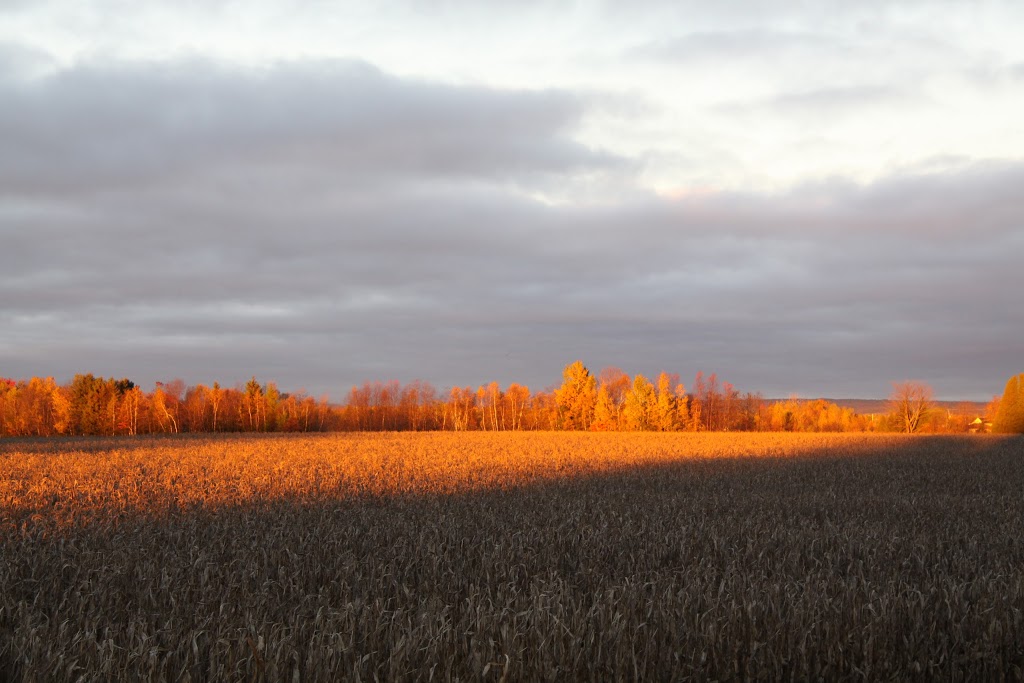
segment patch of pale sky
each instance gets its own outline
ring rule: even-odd
[[[581,142],[647,164],[633,180],[659,192],[685,192],[688,186],[775,191],[818,177],[842,175],[863,183],[875,180],[892,168],[941,154],[985,158],[1024,155],[1024,136],[1016,125],[1022,105],[1019,88],[971,86],[949,69],[962,62],[964,66],[1013,64],[1024,57],[1012,20],[1020,12],[1000,3],[971,7],[917,3],[836,12],[787,12],[766,2],[747,14],[684,11],[652,3],[620,16],[599,3],[535,4],[513,10],[456,3],[348,3],[344,5],[249,3],[182,4],[98,2],[46,4],[12,13],[0,34],[51,54],[64,64],[96,59],[158,61],[199,56],[257,67],[282,60],[358,58],[398,76],[503,88],[559,88],[587,93],[624,93],[643,101],[644,111],[610,116],[595,107],[575,134]],[[815,107],[811,99],[802,112],[782,106],[783,101],[829,88],[863,87],[923,88],[934,103],[926,107],[912,97],[882,107],[841,102]],[[635,48],[688,40],[685,54],[637,56]],[[733,108],[732,117],[722,112],[722,104]]]

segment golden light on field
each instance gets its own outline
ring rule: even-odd
[[[1024,513],[1024,455],[1019,439],[775,434],[428,433],[414,434],[8,441],[0,445],[0,676],[5,680],[571,680],[939,678],[993,680],[1021,675],[1024,664],[1024,555],[1019,541]]]
[[[844,438],[835,435],[711,434],[670,435],[475,433],[461,435],[396,433],[300,436],[195,437],[184,439],[95,439],[26,443],[0,460],[0,499],[6,524],[73,525],[130,513],[157,517],[170,511],[267,504],[275,500],[322,502],[385,496],[450,494],[495,489],[513,489],[542,482],[698,460],[722,458],[796,457],[809,453],[853,453],[902,444],[899,437],[867,436]]]

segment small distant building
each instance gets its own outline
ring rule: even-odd
[[[968,432],[976,434],[981,433],[991,433],[992,429],[992,422],[982,417],[976,417],[968,426]]]

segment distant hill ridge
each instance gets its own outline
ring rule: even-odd
[[[868,415],[873,414],[883,414],[889,412],[888,399],[825,398],[820,399],[853,410],[858,414]],[[936,401],[932,403],[936,409],[948,410],[955,414],[967,412],[975,416],[984,415],[988,402],[968,401]],[[769,403],[782,402],[790,399],[784,398],[767,399]],[[820,400],[816,398],[797,397],[798,401]]]

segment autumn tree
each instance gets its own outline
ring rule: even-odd
[[[206,431],[206,419],[209,389],[203,384],[189,387],[186,391],[182,405],[182,426],[185,431],[194,432]]]
[[[1024,373],[1009,379],[1005,387],[1003,395],[999,401],[992,428],[994,433],[1024,433]]]
[[[437,397],[436,391],[430,383],[419,380],[415,380],[402,388],[399,404],[404,427],[415,431],[436,428],[435,421]]]
[[[267,382],[264,392],[264,431],[278,431],[280,426],[279,423],[279,408],[282,397],[281,393],[274,382]]]
[[[337,412],[333,410],[329,402],[329,398],[327,394],[322,394],[316,405],[316,422],[318,431],[324,431],[328,429],[337,429],[338,419],[339,417]]]
[[[603,368],[599,376],[599,384],[605,387],[607,392],[612,416],[609,428],[614,429],[618,428],[618,423],[626,394],[632,386],[632,378],[619,367],[611,366]]]
[[[794,397],[786,401],[776,401],[772,403],[768,410],[768,422],[767,427],[769,431],[794,431],[796,422],[795,419],[795,412],[797,408],[797,401]]]
[[[30,391],[25,381],[18,382],[12,379],[0,378],[0,435],[21,436],[31,434],[31,424],[34,420],[33,410],[25,404],[33,402],[27,395]]]
[[[723,382],[720,395],[721,399],[721,409],[719,415],[719,421],[718,428],[727,431],[732,430],[743,429],[742,425],[743,419],[740,413],[742,407],[739,393],[731,383],[727,382]]]
[[[22,434],[45,435],[48,430],[48,403],[46,399],[46,393],[42,386],[39,378],[33,377],[27,382],[18,383],[17,390],[16,413],[18,417],[19,430]]]
[[[470,427],[470,421],[476,401],[476,395],[470,387],[453,387],[450,391],[450,396],[443,422],[443,427],[449,427],[455,431],[467,431]]]
[[[762,424],[767,423],[766,414],[766,406],[763,397],[759,394],[747,392],[742,398],[739,404],[737,418],[734,424],[736,429],[744,431],[762,431]]]
[[[617,408],[613,402],[607,385],[602,381],[596,395],[594,419],[590,429],[597,431],[610,431],[616,429],[617,425]]]
[[[132,435],[138,434],[139,430],[139,417],[140,409],[145,400],[144,394],[139,386],[134,386],[125,392],[122,401],[124,408],[124,417],[127,434]]]
[[[101,434],[106,422],[104,416],[107,390],[106,383],[102,378],[98,378],[89,373],[75,375],[69,387],[72,432],[76,434],[89,435]]]
[[[717,375],[713,373],[705,378],[703,372],[698,372],[694,381],[694,391],[691,409],[692,429],[699,430],[716,430],[728,426],[723,421],[723,413],[722,409],[723,397],[719,387]]]
[[[52,377],[33,377],[28,380],[16,381],[12,379],[0,378],[0,436],[49,436],[66,433],[71,427],[71,412],[70,389],[58,386]]]
[[[240,387],[221,388],[222,393],[219,401],[217,425],[217,431],[245,431],[244,408],[244,393]]]
[[[657,398],[651,427],[659,431],[674,431],[678,429],[680,424],[680,416],[679,412],[680,396],[685,402],[685,389],[678,381],[678,375],[670,375],[662,371],[657,378]]]
[[[947,412],[947,418],[944,426],[945,430],[954,433],[963,433],[968,431],[970,427],[972,419],[977,416],[974,403],[964,401],[957,404],[953,410]]]
[[[43,378],[33,377],[27,382],[23,381],[11,386],[15,390],[9,396],[14,401],[10,404],[13,409],[12,415],[16,429],[7,433],[16,434],[46,436],[63,433],[67,429],[69,404],[64,390],[55,383],[52,377]]]
[[[889,399],[889,412],[892,418],[902,431],[913,433],[918,431],[924,418],[932,407],[932,390],[930,386],[924,383],[915,381],[905,381],[898,383],[894,383],[892,392]]]
[[[530,391],[528,387],[515,383],[511,383],[504,394],[504,400],[510,423],[510,429],[514,430],[518,430],[522,429],[523,417],[530,398]]]
[[[342,428],[348,431],[357,431],[369,429],[369,414],[371,395],[371,388],[367,381],[361,387],[353,386],[350,391],[345,406],[342,421]]]
[[[212,432],[218,432],[218,418],[221,406],[224,396],[224,390],[222,390],[218,382],[215,381],[208,392],[208,402],[211,408],[212,420]]]
[[[983,414],[983,418],[987,418],[990,422],[995,420],[995,418],[998,414],[1001,400],[1001,395],[994,395],[991,400],[987,403]]]
[[[481,429],[495,431],[504,429],[504,423],[502,411],[503,405],[503,395],[497,382],[492,382],[487,385],[481,385],[477,392],[477,403],[480,413],[480,421]]]
[[[654,385],[642,375],[638,374],[634,379],[633,385],[626,395],[622,413],[626,429],[639,431],[652,429],[654,426],[657,397]]]
[[[596,400],[596,380],[582,362],[578,360],[564,368],[563,374],[563,384],[556,392],[556,397],[561,427],[568,430],[588,430],[593,419]]]
[[[371,400],[371,411],[374,415],[374,429],[387,430],[396,429],[398,407],[400,398],[400,383],[394,379],[386,383],[374,382]]]
[[[17,406],[17,402],[18,384],[15,380],[6,378],[0,378],[0,435],[16,435],[16,426],[15,425],[18,413]]]
[[[250,431],[259,431],[263,423],[262,419],[264,408],[264,396],[262,387],[253,375],[245,387],[245,394],[244,407],[247,420],[247,426]]]
[[[560,427],[560,409],[556,397],[556,392],[539,391],[531,396],[527,409],[524,413],[523,420],[523,428],[529,430],[552,430]]]
[[[177,386],[171,386],[171,383],[156,382],[156,386],[150,397],[150,406],[151,414],[158,424],[162,431],[179,432],[178,411],[178,399]]]
[[[492,411],[489,403],[488,388],[484,385],[480,385],[476,391],[475,405],[478,411],[477,423],[480,425],[480,429],[484,431],[488,431],[488,421]]]

